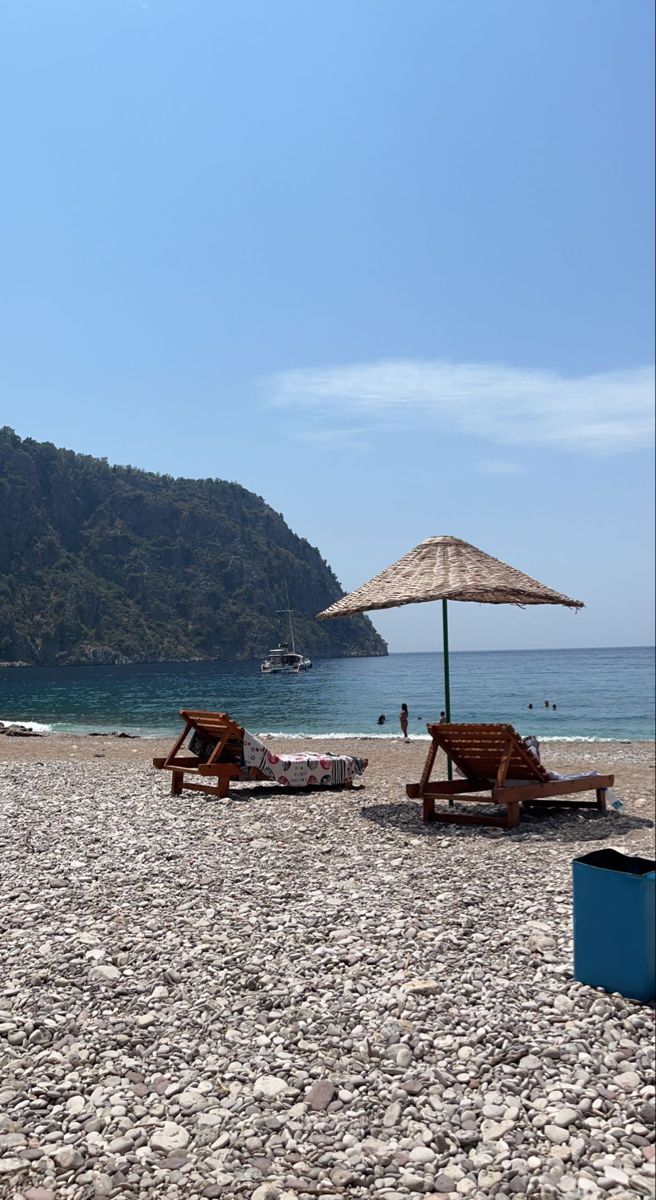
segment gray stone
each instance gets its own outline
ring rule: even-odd
[[[118,981],[121,977],[121,972],[114,966],[109,964],[93,967],[89,972],[89,979],[95,982],[109,983]]]
[[[336,1085],[330,1080],[325,1079],[315,1082],[305,1097],[305,1101],[313,1111],[324,1111],[334,1099],[336,1094]]]
[[[400,1180],[401,1185],[411,1191],[423,1192],[424,1188],[424,1177],[409,1171],[401,1171]]]
[[[94,1171],[92,1174],[92,1179],[95,1195],[99,1197],[104,1197],[111,1196],[114,1189],[112,1177],[108,1173]]]
[[[189,1134],[185,1128],[174,1122],[166,1122],[150,1136],[150,1143],[151,1149],[169,1153],[185,1148],[188,1144],[190,1139]]]
[[[479,1172],[477,1181],[480,1190],[484,1192],[488,1191],[502,1180],[503,1176],[503,1172],[492,1168],[485,1168]],[[438,1180],[435,1181],[437,1188]],[[442,1191],[443,1189],[437,1189]]]
[[[0,1160],[0,1174],[10,1175],[26,1170],[29,1164],[25,1160],[12,1156],[3,1156]]]
[[[558,1126],[566,1127],[572,1124],[578,1120],[580,1115],[578,1112],[570,1107],[563,1107],[552,1114],[552,1122]]]
[[[613,1080],[615,1085],[626,1091],[633,1091],[637,1089],[641,1086],[641,1079],[637,1072],[629,1070],[616,1075]]]
[[[451,1176],[444,1173],[440,1173],[435,1177],[433,1185],[435,1193],[450,1194],[456,1191],[458,1181]]]
[[[427,1145],[424,1145],[413,1148],[411,1151],[409,1156],[412,1163],[425,1164],[433,1162],[435,1158],[435,1153]]]
[[[191,1111],[197,1110],[205,1108],[207,1104],[207,1100],[205,1095],[197,1089],[191,1088],[185,1090],[177,1096],[177,1101],[180,1107],[186,1110]]]
[[[330,1182],[340,1189],[347,1188],[356,1183],[356,1177],[353,1171],[347,1169],[342,1167],[335,1167],[330,1173]]]
[[[520,1069],[532,1072],[541,1069],[544,1065],[542,1059],[541,1059],[535,1055],[529,1054],[520,1059],[519,1064]]]
[[[544,1129],[544,1132],[547,1138],[552,1142],[558,1145],[562,1145],[569,1140],[569,1135],[566,1129],[554,1124],[547,1124]]]
[[[503,1137],[512,1127],[513,1123],[509,1121],[498,1121],[489,1119],[483,1121],[481,1125],[481,1135],[484,1142],[493,1142],[498,1140]]]
[[[381,1157],[389,1154],[389,1147],[387,1143],[380,1139],[368,1135],[361,1143],[362,1150],[367,1156]]]
[[[630,1181],[626,1172],[611,1165],[603,1165],[602,1187],[605,1184],[628,1186]]]
[[[84,1161],[81,1154],[74,1146],[68,1145],[60,1147],[53,1151],[52,1156],[58,1170],[64,1172],[74,1170],[80,1167]]]
[[[142,1028],[147,1028],[157,1023],[157,1015],[153,1012],[147,1012],[137,1016],[137,1025]]]
[[[119,1137],[111,1140],[107,1146],[111,1153],[123,1155],[129,1153],[133,1148],[134,1144],[130,1138],[124,1137]]]
[[[415,1079],[406,1080],[402,1082],[401,1086],[408,1095],[417,1096],[421,1094],[425,1089],[425,1083],[421,1079],[413,1078]]]
[[[271,1075],[263,1075],[256,1079],[253,1089],[253,1094],[258,1098],[270,1100],[275,1099],[288,1089],[285,1080]]]
[[[432,995],[439,991],[439,985],[436,981],[422,978],[416,978],[402,984],[400,990],[404,993],[412,995]]]
[[[402,1111],[401,1106],[398,1102],[393,1102],[388,1105],[383,1116],[383,1126],[386,1128],[391,1128],[395,1126],[400,1119]]]
[[[26,1139],[25,1135],[18,1133],[8,1133],[4,1134],[0,1134],[0,1151],[25,1147],[26,1143]]]

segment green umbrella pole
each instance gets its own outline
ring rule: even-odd
[[[449,657],[448,622],[447,599],[442,599],[443,635],[444,677],[445,710],[446,722],[449,723],[451,719],[450,692]],[[447,776],[450,781],[453,776],[451,759],[447,758]],[[449,807],[453,807],[453,800],[449,800]]]
[[[448,618],[447,599],[442,599],[443,629],[444,675],[445,693],[445,713],[447,722],[450,722],[451,717],[450,704],[450,690],[449,657],[448,622]]]

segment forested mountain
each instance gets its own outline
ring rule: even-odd
[[[314,615],[343,594],[335,575],[316,549],[289,529],[282,516],[240,485],[216,480],[176,479],[126,467],[19,437],[7,427],[0,430],[0,660],[40,664],[95,663],[257,657],[285,636],[285,579],[297,637],[303,652],[318,656],[385,655],[387,647],[366,616],[318,623]]]

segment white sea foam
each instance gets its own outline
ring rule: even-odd
[[[261,739],[271,738],[293,740],[318,741],[365,739],[404,741],[401,732],[391,733],[369,732],[331,732],[317,733],[274,731],[268,730],[257,734]],[[411,735],[411,741],[431,741],[428,733],[416,733]]]
[[[52,725],[33,721],[29,721],[20,719],[0,718],[0,725],[8,726],[11,725],[20,725],[36,733],[45,733],[52,732]]]
[[[641,739],[629,739],[620,737],[605,737],[581,735],[554,735],[546,736],[538,735],[539,743],[552,742],[587,742],[591,743],[620,742],[628,744]],[[642,739],[647,741],[648,739]]]
[[[370,740],[387,740],[400,741],[404,740],[400,732],[391,733],[371,732],[336,732],[314,733],[275,731],[258,732],[258,736],[263,739],[270,738],[293,740],[320,741],[361,739]],[[591,743],[631,741],[638,739],[625,739],[618,737],[601,737],[582,735],[561,735],[545,736],[539,735],[539,743],[554,742],[587,742]],[[411,733],[409,741],[431,741],[429,733]]]
[[[36,733],[65,733],[83,736],[93,733],[107,735],[122,728],[132,736],[165,740],[176,736],[179,731],[177,727],[155,729],[135,726],[123,726],[119,723],[105,726],[65,723],[47,724],[35,721],[0,718],[0,725],[20,724]],[[263,739],[278,739],[290,741],[321,742],[362,740],[403,741],[401,731],[378,731],[368,732],[338,731],[314,732],[274,730],[264,730],[256,734]],[[570,734],[542,735],[538,734],[540,743],[560,742],[603,743],[622,742],[628,744],[632,742],[651,739],[610,737]],[[427,742],[431,739],[427,732],[412,732],[409,740],[413,742]]]

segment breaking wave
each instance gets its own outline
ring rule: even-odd
[[[20,725],[36,733],[47,733],[52,732],[53,726],[49,724],[19,719],[0,718],[0,726]]]

